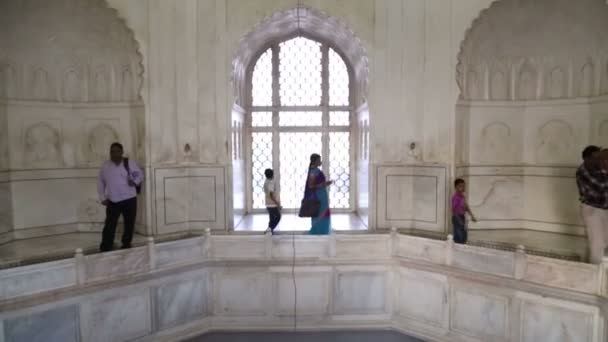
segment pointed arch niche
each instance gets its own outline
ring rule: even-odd
[[[577,2],[566,0],[497,0],[481,12],[466,33],[459,52],[456,77],[460,90],[460,98],[456,107],[457,133],[457,175],[468,179],[470,204],[480,221],[470,225],[471,230],[508,229],[516,228],[527,231],[573,235],[584,240],[585,231],[579,216],[577,205],[575,171],[580,162],[580,153],[586,145],[595,144],[606,147],[606,141],[598,127],[608,119],[608,76],[603,66],[608,65],[608,36],[599,34],[608,30],[608,6],[605,0],[584,0]]]
[[[65,240],[91,235],[97,237],[103,226],[104,209],[97,201],[95,172],[107,157],[110,143],[120,141],[129,157],[144,165],[143,129],[145,117],[144,106],[140,94],[143,81],[143,58],[133,32],[115,9],[111,8],[105,0],[25,0],[20,1],[0,1],[0,169],[10,180],[15,173],[24,175],[19,187],[10,182],[0,188],[0,212],[5,219],[0,221],[0,243],[15,239],[35,238],[59,234],[75,234]],[[141,215],[137,222],[137,233],[149,234]],[[145,201],[140,200],[142,213]]]
[[[297,7],[277,12],[263,20],[241,39],[232,62],[232,83],[235,96],[231,119],[232,135],[233,201],[234,225],[238,229],[260,229],[264,225],[251,227],[252,222],[247,215],[266,212],[260,206],[257,191],[260,175],[266,167],[275,169],[275,175],[280,180],[283,172],[283,181],[279,181],[281,189],[282,202],[295,204],[298,185],[285,183],[287,173],[285,167],[287,163],[285,141],[280,141],[280,135],[285,136],[279,115],[291,115],[297,121],[308,121],[303,115],[319,115],[318,127],[287,127],[286,131],[301,131],[319,138],[317,152],[323,155],[328,170],[324,170],[330,177],[349,189],[346,199],[333,198],[335,212],[363,222],[354,224],[360,228],[367,228],[369,205],[369,173],[367,145],[362,143],[368,139],[370,118],[367,102],[369,71],[368,58],[359,38],[340,20],[315,9],[302,7]],[[280,73],[286,71],[279,49],[298,43],[313,47],[313,54],[318,53],[318,75],[319,101],[313,105],[291,106],[280,98],[286,89],[281,88]],[[267,159],[265,165],[252,162],[259,157],[259,141],[252,139],[257,127],[252,127],[252,115],[260,111],[259,102],[252,99],[256,64],[267,66],[269,75],[267,112],[268,116],[268,153],[274,156]],[[331,101],[332,65],[336,60],[344,66],[341,72],[345,74],[348,102],[337,105]],[[332,137],[341,136],[346,155],[341,160],[340,173],[336,171],[338,162],[332,159],[329,145]],[[340,128],[332,127],[331,114],[340,110],[347,120]],[[308,152],[300,156],[292,156],[295,162],[308,160]],[[295,208],[286,208],[285,214],[294,215]],[[278,146],[282,147],[283,154],[279,157]],[[349,228],[345,225],[338,229]],[[300,188],[306,179],[302,179]],[[336,193],[342,190],[332,189]],[[293,113],[285,113],[289,109]]]

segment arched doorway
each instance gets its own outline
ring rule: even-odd
[[[325,173],[336,181],[330,192],[330,206],[337,212],[348,214],[357,213],[360,206],[359,186],[357,182],[358,167],[361,162],[360,139],[364,121],[369,126],[369,113],[365,110],[365,119],[359,120],[358,108],[366,108],[367,59],[358,39],[339,21],[315,10],[304,8],[297,8],[272,15],[244,38],[233,62],[233,79],[236,97],[232,118],[234,222],[236,226],[245,214],[264,212],[263,173],[265,168],[272,168],[280,185],[282,202],[287,212],[296,210],[302,195],[310,153],[323,155]]]

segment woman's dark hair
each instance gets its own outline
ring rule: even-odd
[[[459,184],[463,184],[465,183],[464,179],[460,178],[456,178],[458,179],[455,179],[454,184],[455,187],[459,185]]]
[[[117,142],[115,142],[111,144],[110,149],[114,148],[115,147],[119,148],[122,152],[123,150],[124,152],[123,145]]]
[[[272,169],[266,169],[264,172],[265,177],[269,179],[273,177],[274,173]]]
[[[314,153],[310,155],[310,162],[309,167],[312,167],[313,163],[314,163],[320,160],[321,158],[322,157],[318,154]]]

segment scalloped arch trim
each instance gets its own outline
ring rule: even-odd
[[[315,9],[300,7],[296,8],[276,12],[258,23],[251,31],[241,38],[232,61],[232,72],[231,79],[237,103],[241,105],[245,104],[246,76],[247,69],[261,50],[266,48],[270,42],[275,41],[301,33],[321,41],[327,42],[342,53],[353,70],[355,79],[353,82],[357,96],[357,104],[366,102],[369,74],[369,64],[367,55],[360,39],[341,21]]]

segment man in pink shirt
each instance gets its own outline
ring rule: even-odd
[[[124,230],[122,238],[122,248],[130,248],[134,230],[135,221],[137,210],[137,195],[143,179],[143,173],[136,163],[126,158],[123,158],[123,146],[119,143],[113,143],[110,148],[110,160],[105,161],[102,165],[100,171],[97,185],[99,200],[106,208],[106,217],[100,247],[100,251],[104,252],[113,250],[113,245],[117,223],[120,215],[123,214],[124,226]]]

